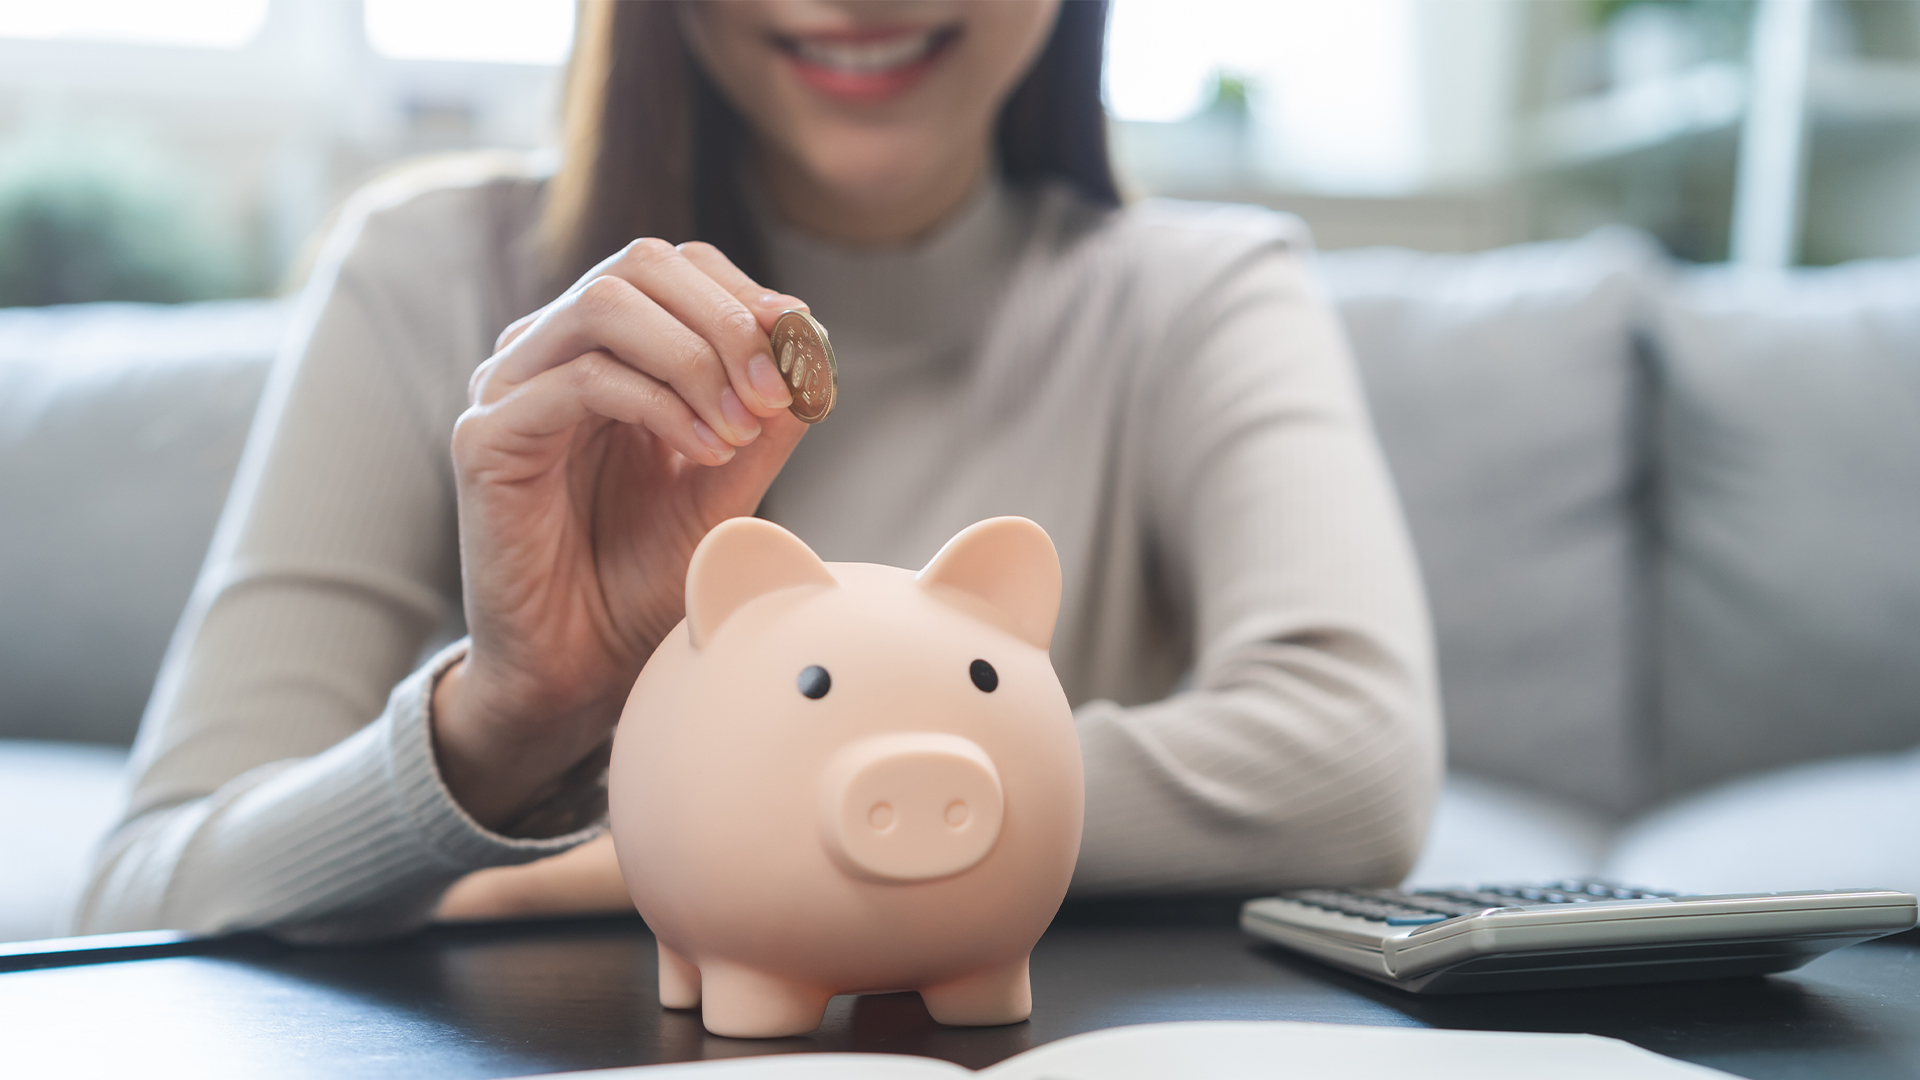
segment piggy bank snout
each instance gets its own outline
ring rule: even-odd
[[[865,738],[842,748],[830,759],[820,778],[820,822],[823,842],[837,863],[856,876],[892,882],[920,881],[958,874],[981,861],[999,837],[1004,811],[1004,798],[999,775],[990,756],[975,742],[953,734],[902,733]]]

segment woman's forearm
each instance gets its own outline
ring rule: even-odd
[[[1086,830],[1073,887],[1074,895],[1185,892],[1245,893],[1306,884],[1394,884],[1406,875],[1418,852],[1441,772],[1436,719],[1423,688],[1313,648],[1277,643],[1248,649],[1238,672],[1213,684],[1132,709],[1105,702],[1088,703],[1078,715],[1087,779]]]
[[[1192,631],[1190,689],[1146,703],[1088,702],[1077,712],[1088,777],[1087,828],[1074,888],[1078,893],[1258,891],[1293,884],[1395,883],[1413,864],[1441,778],[1441,729],[1428,622],[1414,553],[1337,323],[1312,281],[1307,261],[1275,245],[1207,284],[1197,298],[1193,338],[1170,341],[1171,362],[1147,388],[1143,533],[1173,610],[1189,612]]]
[[[460,654],[452,649],[399,684],[380,719],[319,755],[269,764],[243,774],[203,797],[152,810],[125,823],[108,841],[76,921],[81,933],[163,928],[209,933],[260,927],[302,940],[343,940],[396,934],[424,922],[447,885],[472,870],[527,861],[568,849],[594,833],[597,819],[575,831],[544,839],[508,838],[482,828],[452,799],[435,768],[428,715],[434,676]]]

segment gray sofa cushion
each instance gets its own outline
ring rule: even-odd
[[[124,802],[124,767],[125,749],[51,742],[0,740],[0,898],[0,941],[55,937],[66,933],[97,844],[120,815]]]
[[[1636,805],[1644,795],[1646,769],[1636,724],[1640,692],[1633,655],[1641,600],[1634,507],[1641,386],[1630,329],[1639,291],[1659,256],[1640,234],[1608,229],[1578,241],[1536,244],[1473,255],[1425,255],[1397,249],[1331,253],[1321,263],[1352,337],[1376,423],[1410,520],[1434,611],[1451,766],[1567,796],[1616,813]]]
[[[1612,817],[1591,807],[1526,788],[1456,772],[1446,778],[1418,861],[1406,881],[1416,887],[1452,886],[1506,882],[1540,882],[1598,875],[1609,853],[1616,829]]]
[[[1865,755],[1814,762],[1735,781],[1662,808],[1624,830],[1603,871],[1610,879],[1702,893],[1860,887],[1920,890],[1920,750],[1901,754]]]
[[[1685,273],[1654,301],[1664,395],[1659,433],[1664,553],[1659,569],[1661,773],[1668,792],[1689,792],[1717,779],[1815,758],[1920,745],[1920,259],[1753,278],[1719,269]]]
[[[181,306],[106,304],[0,311],[0,587],[0,737],[128,743],[134,734],[164,648],[202,561],[286,315],[284,305],[262,300]]]

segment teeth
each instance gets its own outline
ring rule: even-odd
[[[931,50],[936,31],[930,30],[920,34],[873,42],[827,42],[800,38],[795,41],[794,48],[799,57],[810,63],[854,74],[872,74],[891,70],[920,60]]]

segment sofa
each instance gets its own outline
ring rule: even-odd
[[[1920,260],[1880,261],[1770,276],[1672,264],[1641,234],[1610,228],[1585,237],[1454,256],[1375,248],[1321,255],[1322,272],[1349,330],[1377,427],[1406,507],[1432,603],[1448,728],[1449,777],[1414,883],[1596,876],[1695,891],[1868,885],[1920,890],[1920,409]],[[258,396],[290,315],[284,300],[165,306],[107,304],[0,312],[0,941],[59,934],[97,839],[119,812],[124,761],[157,666],[210,538]]]

